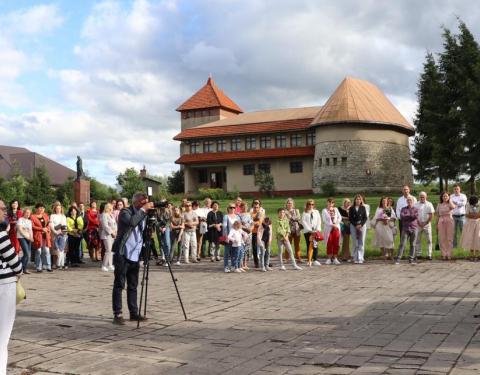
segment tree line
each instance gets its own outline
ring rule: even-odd
[[[416,132],[412,154],[413,164],[416,170],[416,179],[426,184],[438,180],[440,191],[448,190],[449,182],[465,179],[468,183],[471,195],[477,192],[475,182],[480,172],[480,49],[474,36],[463,21],[459,20],[458,33],[454,34],[447,28],[442,29],[443,51],[434,56],[432,52],[427,53],[419,81],[417,94],[419,104],[414,121]]]

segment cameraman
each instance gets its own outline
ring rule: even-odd
[[[132,206],[122,209],[119,215],[117,236],[113,244],[112,250],[114,253],[113,262],[115,269],[112,296],[112,304],[114,316],[113,324],[124,325],[125,321],[122,315],[122,292],[127,282],[127,302],[130,315],[130,320],[144,320],[147,318],[139,316],[137,300],[137,291],[139,272],[139,263],[143,245],[143,230],[145,226],[146,213],[148,209],[153,207],[145,193],[138,192],[133,195],[132,202]]]

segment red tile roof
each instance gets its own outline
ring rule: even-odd
[[[302,119],[298,119],[282,121],[276,121],[244,124],[209,127],[206,126],[190,128],[183,131],[175,136],[173,140],[184,140],[202,137],[203,138],[225,136],[229,136],[250,134],[271,133],[303,130],[307,130],[313,118],[304,118]]]
[[[314,156],[315,150],[315,146],[309,146],[303,147],[280,148],[255,150],[241,151],[223,152],[207,153],[187,154],[183,155],[174,162],[178,164],[199,164],[216,162],[220,162],[224,163],[228,161],[232,161],[258,159],[284,158],[295,157],[305,157]]]
[[[207,81],[207,83],[191,97],[175,110],[180,111],[184,111],[196,109],[217,108],[219,107],[230,110],[237,113],[243,113],[242,109],[221,90],[216,85],[211,77]]]

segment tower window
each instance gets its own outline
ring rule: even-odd
[[[330,160],[331,159],[327,158],[325,159],[325,163],[327,167],[330,166]]]
[[[347,165],[347,157],[342,157],[341,160],[341,166],[344,167]]]
[[[311,133],[307,133],[306,138],[306,145],[309,146],[314,145],[315,143],[315,133],[313,132],[309,132]]]
[[[335,158],[337,157],[333,158],[333,166],[337,166],[337,158]]]

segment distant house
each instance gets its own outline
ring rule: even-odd
[[[147,171],[145,167],[145,166],[142,167],[144,168],[140,170],[140,177],[141,177],[143,181],[145,186],[145,190],[148,194],[148,188],[151,187],[152,189],[152,196],[156,196],[160,193],[161,189],[162,181],[161,181],[154,177],[147,175]]]
[[[17,169],[23,177],[28,179],[33,177],[34,172],[36,168],[43,166],[45,167],[50,178],[51,183],[53,186],[57,186],[61,185],[68,180],[69,177],[76,177],[76,172],[75,171],[62,165],[57,162],[35,152],[33,152],[25,148],[0,145],[0,177],[7,178],[11,177],[12,173]]]

